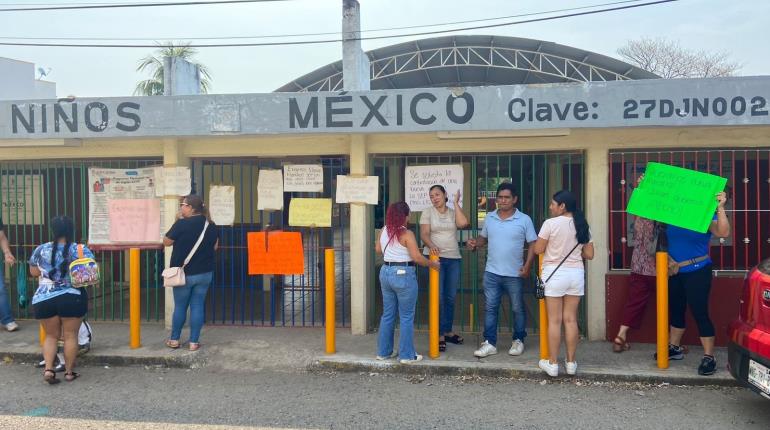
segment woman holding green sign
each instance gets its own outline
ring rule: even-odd
[[[680,345],[685,329],[685,312],[688,305],[698,327],[700,339],[704,349],[704,355],[698,369],[699,375],[713,375],[717,369],[714,357],[715,329],[709,317],[708,307],[712,278],[712,261],[709,255],[709,248],[712,235],[721,238],[729,237],[730,225],[724,208],[727,198],[724,192],[716,194],[717,210],[707,232],[703,233],[669,225],[666,229],[669,257],[669,308],[670,330],[669,360],[680,360],[684,358],[684,350]]]

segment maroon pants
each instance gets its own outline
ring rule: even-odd
[[[631,273],[629,283],[629,292],[627,301],[623,313],[623,325],[636,329],[640,328],[642,318],[646,307],[651,297],[653,297],[656,289],[656,277],[643,275],[634,273]]]

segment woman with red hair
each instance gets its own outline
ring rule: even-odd
[[[420,253],[414,233],[406,228],[410,211],[406,202],[400,201],[390,205],[387,210],[385,224],[375,245],[376,252],[383,255],[384,263],[380,270],[379,277],[383,299],[383,311],[379,327],[377,360],[383,360],[396,357],[393,350],[396,311],[399,315],[400,329],[399,349],[398,356],[400,363],[405,364],[420,361],[423,357],[415,352],[413,340],[415,306],[417,301],[418,289],[415,264],[439,269],[439,263],[428,260]]]

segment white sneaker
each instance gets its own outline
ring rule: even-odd
[[[509,355],[513,356],[517,356],[521,355],[524,351],[524,345],[522,341],[518,339],[514,340],[511,347],[508,352]]]
[[[12,332],[18,330],[19,328],[18,324],[14,321],[9,323],[8,322],[5,327],[8,332]]]
[[[418,362],[423,360],[423,356],[417,353],[414,359],[401,359],[398,361],[402,364],[409,364]]]
[[[474,356],[479,358],[483,358],[492,355],[497,354],[497,348],[489,343],[488,341],[484,341],[479,349],[474,352]]]
[[[576,375],[577,367],[577,362],[571,362],[565,361],[566,374],[571,375]]]
[[[376,358],[376,360],[382,361],[394,358],[398,356],[398,352],[394,352],[388,356],[381,356],[377,355]]]
[[[544,371],[551,377],[557,377],[558,375],[559,368],[558,364],[551,364],[548,359],[540,359],[538,366]]]

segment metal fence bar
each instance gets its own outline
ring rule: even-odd
[[[200,195],[206,193],[208,184],[235,185],[237,190],[236,222],[231,226],[218,226],[220,237],[220,250],[217,254],[215,277],[207,303],[207,320],[219,324],[278,326],[313,326],[322,324],[323,298],[319,291],[320,265],[319,254],[323,248],[333,247],[339,250],[337,261],[341,264],[337,285],[337,300],[342,300],[338,319],[344,327],[349,324],[349,296],[350,280],[346,254],[349,250],[347,229],[349,225],[348,212],[340,205],[334,204],[333,228],[299,228],[287,226],[289,197],[320,197],[315,193],[295,192],[285,194],[285,208],[281,211],[255,211],[256,187],[259,169],[280,169],[284,163],[305,164],[319,164],[323,167],[325,182],[323,198],[334,197],[334,184],[337,174],[348,174],[348,162],[346,157],[291,157],[286,159],[257,158],[223,159],[214,160],[200,159],[192,160],[194,176],[201,187]],[[255,276],[247,274],[247,235],[249,231],[267,230],[297,231],[302,233],[305,251],[304,260],[306,269],[304,274],[288,276]]]
[[[624,157],[630,156],[639,161],[647,162],[653,160],[685,168],[716,174],[727,178],[728,212],[732,233],[730,237],[713,241],[711,253],[716,270],[745,271],[757,264],[768,252],[763,252],[770,243],[762,235],[768,219],[764,196],[770,194],[770,182],[762,179],[770,176],[770,166],[765,160],[770,161],[770,148],[746,149],[683,149],[659,151],[651,150],[611,151],[610,156],[610,238],[610,270],[628,270],[630,266],[630,253],[627,247],[631,245],[617,239],[628,237],[629,225],[623,221],[626,212],[627,198],[625,186],[618,188],[616,178],[621,177],[628,170],[622,165]],[[644,168],[640,163],[634,170]],[[617,229],[623,234],[614,234]]]
[[[19,262],[9,273],[9,287],[12,307],[19,318],[31,318],[31,307],[19,308],[17,281],[19,276],[27,277],[27,301],[29,302],[38,285],[37,279],[30,277],[24,264],[37,246],[51,238],[48,229],[50,219],[57,215],[67,215],[73,219],[75,226],[75,240],[86,243],[88,235],[88,209],[89,187],[86,170],[90,167],[121,168],[136,168],[151,165],[157,165],[160,161],[156,159],[99,160],[65,160],[0,162],[0,175],[4,187],[0,192],[0,199],[5,206],[3,213],[11,246]],[[124,300],[122,294],[115,294],[116,286],[125,282],[125,275],[115,263],[115,257],[122,264],[122,253],[118,251],[96,251],[96,256],[102,268],[103,275],[101,285],[89,288],[89,299],[91,303],[90,319],[95,320],[121,320],[124,314],[115,311],[122,308]],[[152,294],[152,281],[159,277],[158,270],[148,270],[143,286],[147,303]],[[145,319],[150,320],[160,318],[160,301],[158,292],[155,288],[155,309],[147,305]],[[155,260],[163,251],[149,251],[145,254],[155,253]]]
[[[547,210],[551,189],[574,188],[580,199],[584,198],[583,152],[565,152],[561,153],[524,153],[476,155],[466,154],[454,154],[447,156],[413,155],[406,156],[372,155],[374,173],[382,178],[382,203],[375,208],[375,229],[381,228],[386,208],[392,198],[403,198],[403,189],[393,190],[394,186],[403,187],[403,182],[391,181],[390,175],[402,173],[405,166],[447,163],[469,165],[466,174],[471,189],[465,192],[470,197],[467,211],[471,225],[469,229],[460,232],[461,246],[468,237],[478,234],[485,213],[494,209],[495,190],[500,181],[518,179],[516,186],[520,193],[519,209],[532,217],[537,226],[549,215]],[[461,267],[461,281],[456,302],[455,325],[463,330],[476,331],[480,329],[476,324],[482,316],[480,311],[480,287],[485,251],[471,253],[463,250],[463,263]],[[510,306],[507,300],[502,302],[503,308],[500,314],[500,326],[503,331],[512,329],[513,320],[510,316]],[[415,325],[419,330],[426,326],[424,307],[426,300],[421,292],[415,314]],[[375,290],[375,298],[372,302],[372,312],[377,316],[380,312],[380,294]],[[531,289],[527,287],[525,297],[530,301]],[[574,177],[573,162],[579,170],[579,175]],[[414,229],[418,236],[418,217]],[[472,320],[465,319],[470,315],[469,308],[473,314]],[[375,288],[379,289],[379,283],[376,279]],[[530,318],[529,324],[533,326],[534,319]]]

